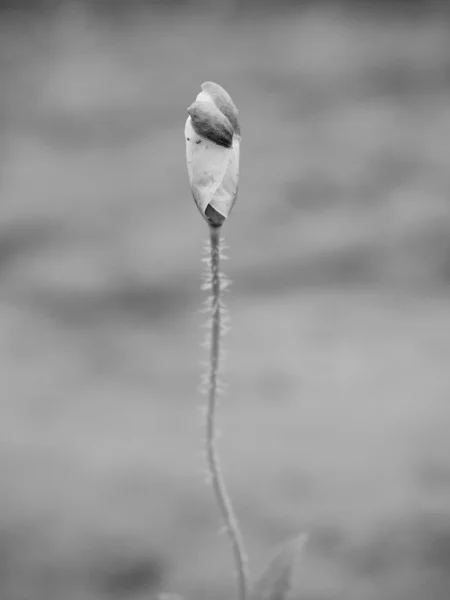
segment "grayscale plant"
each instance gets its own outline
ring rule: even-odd
[[[189,106],[185,130],[187,168],[192,195],[199,210],[209,227],[209,240],[206,259],[207,267],[203,288],[211,293],[205,303],[205,309],[209,314],[207,344],[209,348],[208,372],[204,376],[207,404],[205,412],[206,453],[208,476],[225,530],[231,543],[237,582],[237,600],[286,600],[291,588],[295,559],[305,540],[304,534],[285,543],[275,555],[264,572],[250,589],[249,583],[248,562],[241,531],[220,465],[217,447],[217,398],[220,387],[219,374],[221,351],[221,340],[225,330],[224,318],[225,308],[223,293],[229,282],[220,270],[220,262],[222,257],[223,240],[220,235],[222,225],[229,216],[237,197],[239,178],[239,164],[241,133],[237,109],[229,94],[218,83],[204,82],[195,101]],[[176,595],[164,594],[159,596],[159,600],[184,600]]]

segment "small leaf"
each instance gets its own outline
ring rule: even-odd
[[[254,586],[251,595],[251,600],[286,600],[292,585],[292,579],[295,562],[298,554],[302,549],[306,541],[306,535],[303,534],[283,544],[281,548],[273,557],[268,566]]]

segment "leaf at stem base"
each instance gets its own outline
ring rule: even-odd
[[[262,574],[254,586],[251,593],[250,600],[286,600],[291,589],[295,563],[298,555],[303,548],[305,544],[307,536],[303,534],[284,543],[279,550],[275,554]]]

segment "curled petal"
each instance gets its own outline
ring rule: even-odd
[[[240,127],[238,119],[238,111],[230,95],[219,85],[213,82],[204,82],[201,87],[203,91],[209,95],[218,109],[227,117],[233,128],[234,132],[238,135],[240,135]]]
[[[224,176],[213,197],[210,204],[214,209],[225,217],[227,218],[237,197],[239,174],[239,165],[240,143],[238,138],[234,139],[233,146],[230,150],[228,164]]]
[[[211,102],[205,102],[197,100],[186,110],[191,118],[193,128],[197,134],[225,148],[231,148],[234,130],[228,118]]]

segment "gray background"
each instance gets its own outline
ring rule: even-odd
[[[297,531],[308,531],[311,538],[297,572],[294,600],[447,600],[450,596],[450,303],[450,36],[447,4],[437,2],[265,3],[237,1],[208,3],[68,2],[1,2],[0,33],[0,599],[4,600],[75,600],[144,599],[160,587],[183,593],[190,600],[224,600],[234,597],[231,556],[205,479],[198,384],[202,370],[201,257],[208,231],[191,198],[185,164],[184,129],[186,110],[205,80],[217,81],[230,92],[240,111],[243,134],[239,199],[223,231],[229,249],[224,269],[234,285],[227,297],[232,329],[226,340],[226,392],[221,407],[221,451],[225,473],[247,541],[254,576],[263,568],[273,546]]]

